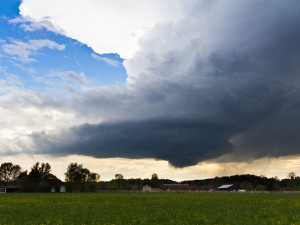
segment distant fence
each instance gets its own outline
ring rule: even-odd
[[[158,190],[152,191],[133,190],[98,190],[95,192],[102,193],[148,193],[146,192],[151,193],[242,193],[240,194],[247,193],[255,193],[259,194],[268,193],[275,193],[282,194],[280,193],[289,194],[300,194],[300,191],[254,191],[247,191],[243,192],[235,191],[227,191],[209,190],[162,190],[156,191]]]
[[[140,190],[98,190],[95,192],[104,193],[140,193],[144,191]]]

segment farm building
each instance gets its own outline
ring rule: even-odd
[[[14,186],[0,186],[0,193],[6,193],[17,192],[18,191],[18,187]]]
[[[147,184],[143,186],[142,191],[145,192],[159,192],[162,190],[158,188],[154,188]]]
[[[180,191],[178,190],[182,191],[184,190],[193,191],[202,190],[202,187],[201,186],[185,184],[164,184],[163,187],[164,190],[171,191]]]
[[[151,186],[147,185],[144,185],[142,191],[145,192],[150,192],[152,190]]]
[[[231,191],[238,190],[238,187],[236,185],[232,184],[225,184],[227,185],[223,185],[217,188],[218,191]]]

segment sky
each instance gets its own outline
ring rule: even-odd
[[[0,163],[11,162],[21,165],[23,169],[29,169],[36,161],[49,162],[55,175],[63,179],[68,163],[77,162],[100,174],[102,180],[111,180],[116,173],[122,173],[125,178],[150,178],[153,172],[161,178],[168,178],[176,180],[201,179],[218,176],[250,173],[272,177],[286,178],[289,172],[300,174],[300,64],[300,2],[296,0],[283,1],[277,0],[246,0],[242,1],[202,0],[125,0],[0,0]]]

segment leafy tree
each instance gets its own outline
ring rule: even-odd
[[[141,189],[140,185],[134,184],[136,185],[133,185],[131,189],[134,190],[140,190]]]
[[[98,182],[100,179],[100,175],[96,173],[90,172],[88,180],[88,182]]]
[[[21,172],[17,179],[20,180],[21,180],[28,175],[27,173],[27,169],[26,171]]]
[[[273,190],[277,191],[281,189],[281,187],[279,179],[276,177],[275,177],[273,181]]]
[[[39,169],[40,175],[40,176],[42,179],[47,178],[49,177],[51,170],[51,166],[47,163],[42,163]]]
[[[83,170],[82,164],[72,163],[70,163],[67,168],[67,172],[65,174],[65,179],[67,182],[80,183],[81,183],[83,179],[82,178],[82,168]]]
[[[126,180],[125,180],[123,175],[119,173],[120,174],[115,174],[115,179],[112,180],[109,184],[109,188],[113,190],[125,190],[129,189],[129,182]]]
[[[151,179],[152,181],[157,180],[158,180],[158,175],[155,173],[153,173]]]
[[[18,165],[14,165],[11,163],[2,163],[0,167],[0,179],[1,181],[10,182],[14,181],[19,177],[22,172],[22,170],[20,166]]]
[[[57,189],[59,189],[60,186],[62,182],[54,175],[50,173],[51,171],[51,166],[47,163],[41,163],[37,162],[32,166],[31,170],[27,176],[25,174],[19,176],[23,178],[18,182],[22,192],[23,191],[27,192],[36,191],[49,192],[53,187]]]
[[[124,179],[114,179],[110,181],[109,184],[109,189],[114,190],[126,190],[130,189],[130,188],[128,180]]]
[[[26,175],[28,176],[23,177],[21,181],[18,184],[18,185],[20,189],[20,191],[25,192],[31,192],[37,189],[39,189],[39,182],[35,180],[32,176]]]
[[[296,176],[295,172],[291,172],[288,174],[288,178],[292,180],[293,180],[297,177]]]
[[[74,191],[96,191],[97,187],[96,181],[97,183],[100,179],[100,175],[96,173],[91,172],[89,169],[85,168],[84,169],[82,164],[72,163],[70,163],[67,168],[67,172],[65,174],[65,181],[69,183],[66,184],[67,191],[71,192]]]
[[[151,179],[150,186],[154,188],[159,188],[160,187],[158,175],[155,173],[153,173]]]
[[[116,180],[120,180],[124,179],[123,175],[121,174],[115,174],[115,178]]]
[[[252,190],[253,188],[252,182],[251,184],[249,181],[243,181],[240,185],[241,188],[247,190]]]
[[[260,184],[258,184],[255,189],[258,191],[263,191],[267,188],[266,187]]]
[[[44,179],[47,179],[50,174],[51,170],[51,166],[47,163],[42,163],[41,166],[39,162],[36,162],[32,167],[30,172],[29,175],[30,176],[34,178],[35,180],[40,181]]]
[[[83,165],[81,164],[74,163],[70,163],[67,168],[67,172],[65,174],[65,180],[68,182],[77,183],[94,182],[98,182],[100,178],[100,175],[96,173],[90,172],[87,168],[83,168]]]

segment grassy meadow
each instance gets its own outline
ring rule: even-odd
[[[0,224],[231,224],[261,224],[300,224],[300,194],[278,194],[226,193],[83,193],[63,194],[55,193],[51,194],[35,193],[29,194],[16,193],[12,194],[0,194]]]

